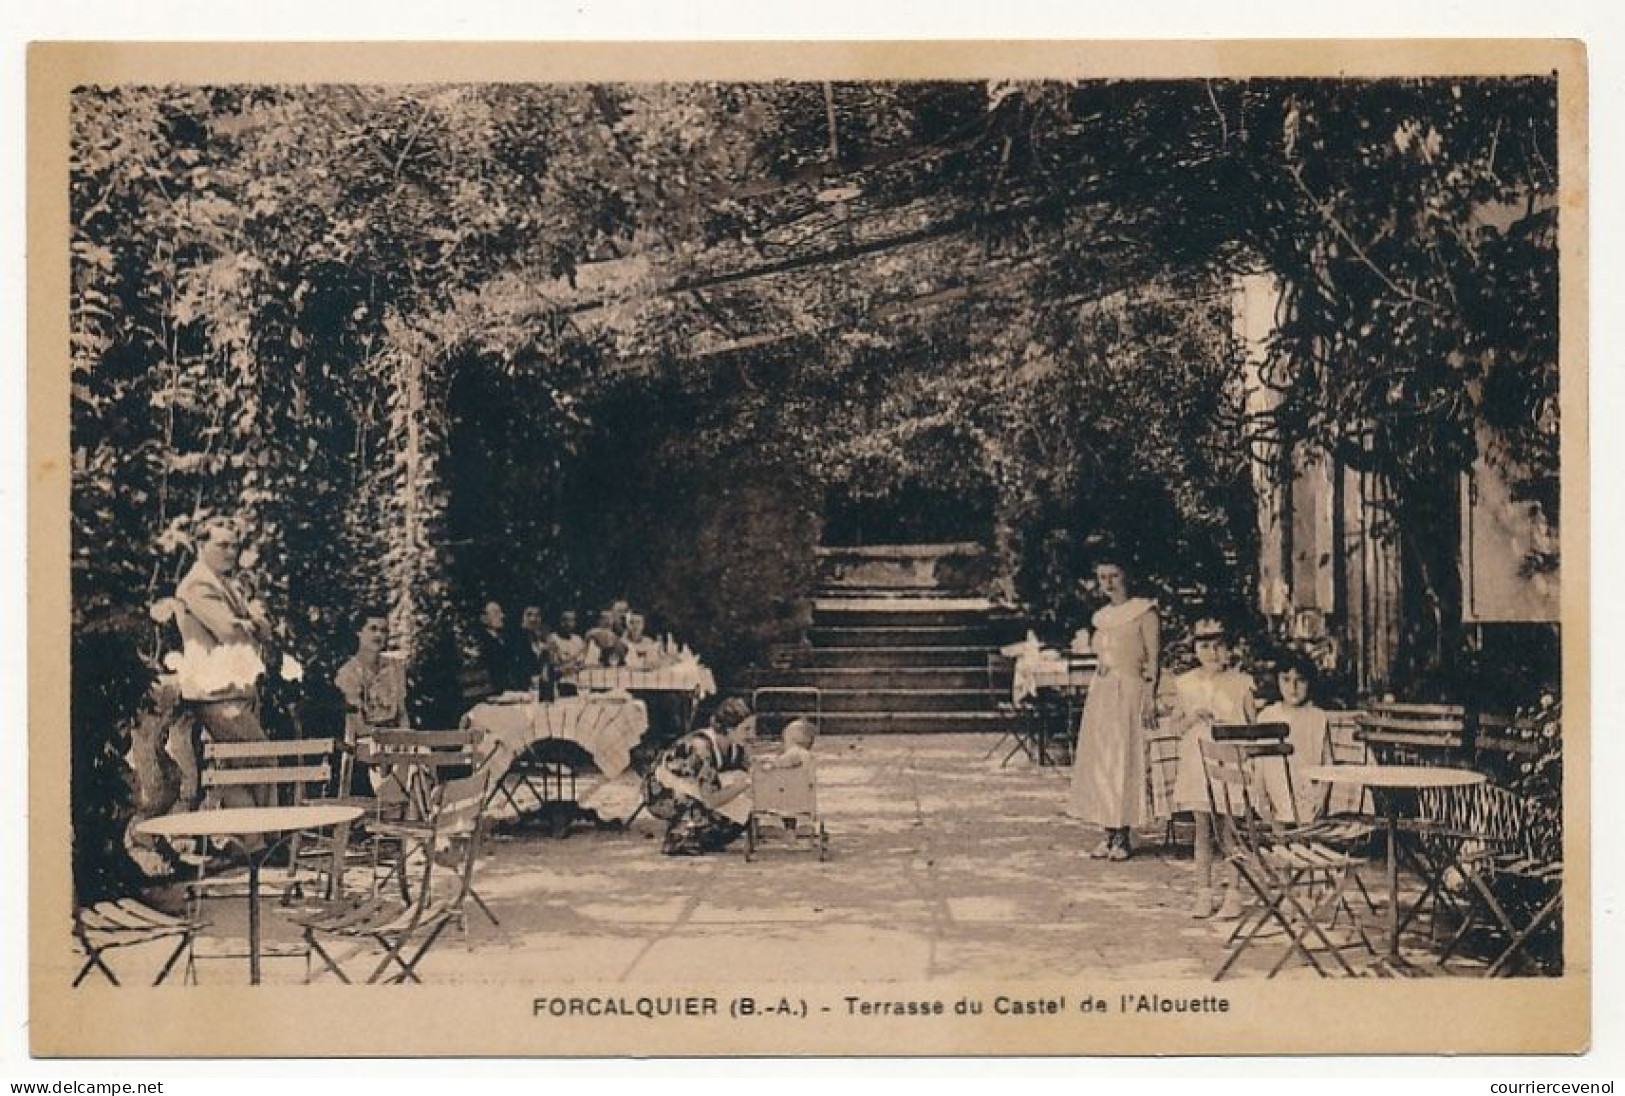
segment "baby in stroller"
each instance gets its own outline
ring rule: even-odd
[[[775,755],[765,755],[754,760],[750,768],[751,788],[751,810],[746,824],[747,860],[753,859],[765,836],[777,834],[795,843],[808,842],[818,848],[820,860],[827,859],[828,837],[818,811],[816,793],[816,760],[812,752],[816,737],[816,727],[807,719],[795,719],[783,731],[783,749]]]

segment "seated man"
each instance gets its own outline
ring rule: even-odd
[[[506,629],[504,611],[499,602],[491,601],[484,605],[479,624],[474,631],[471,646],[465,653],[466,664],[461,688],[466,700],[477,701],[505,691],[529,687],[528,679],[520,680],[514,645]]]

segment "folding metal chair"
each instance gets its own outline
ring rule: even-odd
[[[202,810],[232,805],[234,790],[250,791],[252,803],[271,805],[299,805],[326,798],[332,771],[331,760],[337,739],[326,737],[240,742],[205,742],[199,783],[204,791]],[[241,900],[250,896],[248,881],[235,874],[210,877],[209,872],[217,863],[206,838],[200,844],[195,850],[181,852],[182,861],[194,865],[195,877],[185,888],[190,907],[189,919],[201,925],[202,902],[222,899]],[[243,853],[264,863],[282,842],[286,842],[286,874],[277,879],[261,874],[262,897],[276,893],[284,904],[298,899],[305,892],[299,868],[310,859],[304,853],[305,844],[313,840],[325,841],[320,835],[295,832],[266,846],[258,842],[243,846]],[[190,951],[187,961],[248,958],[248,952],[211,950],[201,957]],[[260,958],[291,958],[300,953],[269,944],[261,949]],[[333,887],[331,880],[320,888],[324,893]]]
[[[1370,759],[1380,764],[1455,766],[1469,766],[1473,723],[1466,708],[1460,704],[1382,701],[1369,704],[1359,715],[1357,737],[1367,748]],[[1379,797],[1398,796],[1399,831],[1407,838],[1395,846],[1402,863],[1424,881],[1424,896],[1409,908],[1399,927],[1400,931],[1427,906],[1437,923],[1440,907],[1448,907],[1455,916],[1462,913],[1453,894],[1440,884],[1446,871],[1453,866],[1454,849],[1461,840],[1461,826],[1439,811],[1460,799],[1457,791],[1429,794],[1391,790],[1370,792],[1374,809],[1384,806]],[[1383,827],[1381,809],[1350,820],[1371,825],[1373,832]]]
[[[986,687],[990,696],[1004,696],[995,705],[1003,732],[982,757],[983,762],[1006,750],[999,766],[1004,768],[1017,753],[1023,753],[1030,758],[1036,758],[1034,716],[1030,705],[1009,699],[1016,659],[996,650],[986,655]]]
[[[379,730],[372,735],[371,745],[358,756],[377,774],[375,786],[380,803],[394,801],[403,805],[407,821],[427,819],[432,792],[447,774],[465,774],[477,764],[476,751],[483,733],[476,729],[440,730],[401,730]]]
[[[478,747],[484,735],[478,728],[451,730],[401,730],[376,732],[363,760],[378,772],[378,801],[396,801],[402,806],[400,818],[377,817],[365,824],[366,839],[371,842],[374,868],[374,893],[394,880],[403,901],[411,900],[407,865],[412,853],[432,837],[432,812],[438,790],[447,783],[449,773],[464,776],[479,766]],[[501,923],[481,896],[472,892],[470,897],[493,925]],[[380,879],[378,867],[387,864]]]
[[[175,947],[161,967],[152,985],[162,984],[184,954],[187,958],[182,979],[196,983],[196,972],[191,947],[198,932],[208,924],[194,917],[180,917],[162,912],[133,899],[120,899],[74,910],[73,932],[87,958],[71,984],[77,988],[93,970],[99,971],[114,987],[122,984],[106,960],[108,953],[119,949],[165,940],[176,940]]]
[[[1017,754],[1022,754],[1035,764],[1039,756],[1040,714],[1033,698],[1020,704],[1001,702],[997,707],[1003,732],[981,759],[985,762],[1003,751],[999,767],[1005,768]]]
[[[255,803],[297,805],[326,797],[332,770],[330,764],[336,741],[333,737],[245,742],[205,742],[200,783],[205,792],[203,803],[205,809],[221,806],[232,788],[249,790]],[[199,873],[191,888],[194,897],[245,897],[246,890],[231,891],[229,883],[204,879],[210,856],[206,846],[193,860]],[[310,839],[310,835],[295,833],[288,837],[288,886],[296,885],[301,858],[301,843]]]
[[[415,852],[423,860],[414,896],[398,903],[378,895],[329,903],[319,910],[291,918],[302,927],[307,959],[307,982],[329,971],[344,983],[352,982],[342,965],[364,953],[380,950],[384,953],[365,980],[370,983],[420,982],[416,967],[451,924],[466,928],[464,906],[473,893],[473,877],[480,853],[489,775],[484,769],[471,776],[442,783],[433,791],[427,835]],[[337,955],[334,941],[344,940],[354,945],[348,954]],[[320,969],[312,969],[312,961],[320,961]]]
[[[256,790],[255,800],[269,804],[302,804],[308,799],[325,797],[332,770],[330,763],[336,740],[332,737],[242,742],[208,742],[204,743],[201,782],[205,792],[204,807],[220,806],[224,789],[238,788]]]
[[[1301,818],[1298,807],[1297,783],[1292,772],[1293,749],[1289,742],[1291,728],[1285,721],[1212,725],[1211,734],[1214,741],[1239,744],[1248,759],[1255,809],[1269,808],[1268,817],[1277,827],[1289,827],[1294,834],[1326,846],[1355,858],[1376,832],[1380,822],[1367,823],[1353,819]],[[1370,911],[1374,912],[1379,908],[1356,870],[1348,877]]]
[[[1221,981],[1251,944],[1268,938],[1264,930],[1274,924],[1286,935],[1287,944],[1267,975],[1274,978],[1296,954],[1320,976],[1329,974],[1315,953],[1329,957],[1344,974],[1356,974],[1342,951],[1361,945],[1374,957],[1377,951],[1347,901],[1345,889],[1360,861],[1294,829],[1273,824],[1261,814],[1252,768],[1253,760],[1287,755],[1291,748],[1284,744],[1207,741],[1199,742],[1218,848],[1254,894],[1254,904],[1241,917],[1227,942],[1227,954],[1213,978]],[[1337,944],[1328,933],[1339,912],[1346,912],[1359,941]]]
[[[1384,701],[1371,703],[1358,717],[1360,727],[1359,736],[1377,762],[1385,764],[1457,764],[1467,760],[1469,729],[1466,709],[1462,705],[1435,703],[1415,703]]]
[[[1174,793],[1177,777],[1181,736],[1178,731],[1158,725],[1145,730],[1146,774],[1148,789],[1148,800],[1151,805],[1152,818],[1163,823],[1163,842],[1166,849],[1178,845],[1178,821],[1175,816]]]
[[[1495,945],[1484,973],[1490,977],[1511,973],[1517,960],[1528,959],[1551,973],[1562,973],[1563,869],[1560,826],[1544,816],[1535,802],[1504,787],[1484,783],[1435,807],[1440,813],[1458,823],[1456,846],[1450,850],[1450,863],[1460,871],[1466,900],[1461,925],[1440,954],[1439,965],[1445,967],[1477,930],[1485,932]]]

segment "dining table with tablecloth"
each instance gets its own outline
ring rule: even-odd
[[[527,693],[504,694],[475,706],[463,717],[462,726],[483,732],[477,751],[481,761],[492,764],[496,780],[539,741],[572,742],[583,749],[606,779],[616,778],[630,766],[632,752],[648,730],[648,715],[645,703],[623,692],[602,692],[542,701]]]
[[[1045,649],[1025,650],[1017,656],[1012,671],[1011,701],[1018,706],[1042,690],[1050,690],[1071,695],[1085,693],[1094,678],[1096,667],[1094,655],[1074,653]]]
[[[578,671],[575,676],[576,687],[583,693],[622,691],[633,693],[654,692],[680,693],[698,699],[714,695],[717,690],[715,678],[711,670],[698,660],[687,659],[656,667],[588,666]]]

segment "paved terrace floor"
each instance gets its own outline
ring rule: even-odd
[[[530,831],[497,838],[478,868],[477,888],[502,922],[496,927],[471,908],[467,938],[448,935],[419,969],[426,982],[550,984],[586,981],[652,985],[689,979],[818,982],[1090,976],[1127,980],[1208,978],[1221,960],[1229,924],[1191,919],[1193,867],[1188,849],[1162,849],[1151,832],[1133,860],[1115,864],[1086,857],[1100,832],[1063,816],[1068,770],[985,760],[992,737],[957,735],[833,738],[820,741],[820,805],[832,835],[828,862],[809,852],[773,849],[747,864],[742,846],[701,859],[660,856],[660,824],[644,815],[623,832],[579,832],[563,841]],[[245,915],[241,900],[210,902],[211,938],[199,947],[242,945]],[[242,982],[240,959],[199,962],[204,983]],[[1251,951],[1233,976],[1261,977],[1280,952],[1274,944]],[[293,943],[296,937],[270,901],[265,920],[267,942]],[[302,960],[266,960],[266,981],[299,981]],[[600,788],[596,804],[612,811],[636,793],[630,782]],[[1380,902],[1382,865],[1374,862],[1362,873]],[[1430,970],[1426,940],[1416,933],[1407,950]],[[120,957],[121,970],[148,959],[131,954]],[[1314,977],[1296,963],[1283,977]]]

